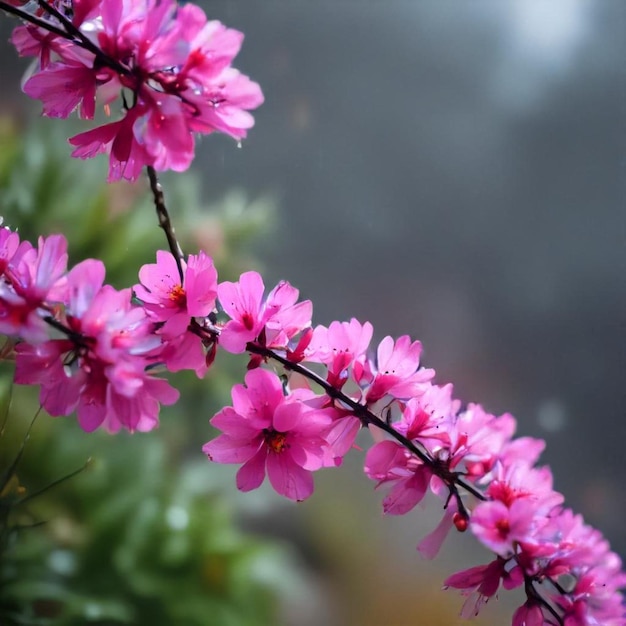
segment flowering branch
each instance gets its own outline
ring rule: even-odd
[[[37,16],[24,11],[16,6],[2,0],[0,0],[0,9],[25,21],[33,25],[46,30],[51,33],[59,36],[59,37],[71,39],[68,33],[64,29],[60,28]]]
[[[364,427],[374,426],[384,431],[397,441],[425,465],[429,466],[433,474],[440,477],[450,490],[450,494],[454,496],[463,519],[467,520],[470,516],[466,513],[456,486],[458,485],[480,500],[487,500],[482,492],[463,480],[462,473],[450,471],[444,464],[439,463],[417,445],[367,408],[367,405],[361,404],[331,385],[328,381],[324,379],[299,363],[295,363],[262,345],[249,341],[246,347],[246,351],[264,358],[274,360],[281,364],[286,369],[300,374],[323,388],[326,394],[341,405],[349,408],[354,416],[358,418]]]
[[[500,589],[525,588],[526,600],[513,616],[512,626],[625,626],[626,614],[620,590],[626,586],[622,565],[600,533],[563,505],[563,495],[553,490],[550,468],[536,466],[545,442],[530,438],[514,438],[516,423],[512,415],[493,416],[476,403],[464,406],[452,396],[452,386],[433,384],[435,372],[420,365],[421,344],[407,336],[385,338],[372,350],[373,325],[355,320],[313,326],[311,301],[299,301],[299,291],[283,280],[266,295],[262,276],[246,271],[237,282],[219,281],[212,259],[203,252],[185,258],[174,233],[157,172],[186,170],[194,158],[194,135],[219,131],[241,140],[255,122],[249,112],[264,101],[259,86],[230,66],[241,45],[242,35],[211,20],[194,4],[178,7],[173,0],[37,0],[37,12],[0,0],[0,8],[25,20],[11,37],[20,55],[37,57],[37,68],[24,85],[25,93],[42,100],[45,115],[64,118],[77,108],[82,118],[93,119],[98,96],[109,113],[111,103],[119,99],[123,118],[72,137],[75,158],[109,155],[109,180],[136,179],[145,165],[160,226],[165,233],[170,252],[157,251],[155,263],[142,266],[136,286],[119,291],[104,283],[105,265],[92,258],[67,269],[67,243],[62,235],[42,236],[35,247],[8,228],[0,228],[0,331],[16,341],[15,383],[40,386],[40,405],[53,417],[75,413],[83,430],[148,431],[158,426],[160,404],[175,404],[180,394],[165,380],[154,375],[160,365],[173,372],[191,368],[201,379],[213,364],[218,350],[250,356],[245,381],[232,389],[232,406],[223,407],[210,422],[221,433],[202,447],[211,462],[240,464],[235,483],[242,492],[258,488],[267,476],[276,492],[297,502],[308,498],[314,491],[313,471],[340,466],[362,427],[374,426],[383,433],[365,454],[364,472],[387,490],[382,509],[393,516],[409,513],[430,491],[444,501],[442,522],[417,547],[427,557],[435,556],[450,529],[468,530],[492,553],[492,561],[451,575],[444,583],[468,596],[461,615],[471,617]]]
[[[38,6],[40,7],[41,11],[60,23],[63,28],[64,36],[78,47],[90,52],[94,54],[95,58],[103,65],[109,67],[122,75],[130,73],[127,68],[107,55],[96,45],[60,11],[50,2],[46,0],[36,0]]]

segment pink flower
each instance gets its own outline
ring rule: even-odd
[[[133,125],[133,132],[136,140],[144,149],[149,156],[149,164],[153,165],[157,171],[173,170],[179,172],[185,171],[190,166],[195,154],[195,146],[194,137],[185,114],[185,105],[179,98],[165,94],[154,95],[148,91],[144,96],[147,112],[138,118]]]
[[[188,261],[181,261],[184,276],[182,284],[174,257],[169,252],[157,251],[156,256],[157,260],[156,264],[146,264],[140,269],[139,276],[141,283],[134,286],[135,293],[142,302],[150,318],[159,322],[166,322],[174,327],[173,332],[178,333],[185,329],[191,317],[206,317],[214,310],[217,293],[217,274],[212,259],[202,252],[197,255],[190,255]]]
[[[334,421],[325,436],[328,442],[329,460],[325,465],[336,466],[340,466],[343,460],[343,458],[354,445],[355,440],[362,426],[360,419],[349,412],[334,408]]]
[[[170,371],[193,369],[199,378],[206,374],[207,364],[203,340],[200,336],[189,329],[192,318],[205,318],[214,310],[217,291],[217,275],[212,259],[203,252],[189,256],[188,262],[180,261],[184,276],[182,284],[174,257],[169,252],[157,251],[157,263],[144,265],[139,272],[140,284],[134,286],[135,295],[140,299],[149,318],[161,324],[156,334],[164,340],[160,357]]]
[[[495,595],[502,581],[505,588],[512,589],[523,583],[523,574],[519,567],[509,567],[506,560],[499,557],[488,564],[470,568],[452,575],[444,581],[444,586],[460,589],[467,598],[461,611],[461,616],[467,620],[478,615],[481,608],[489,599]]]
[[[546,516],[564,501],[563,495],[553,490],[552,473],[548,467],[535,468],[522,461],[507,466],[500,464],[496,467],[486,492],[488,496],[509,506],[516,500],[522,498],[528,498],[532,500],[539,515]]]
[[[38,65],[40,69],[46,68],[49,64],[52,56],[56,51],[60,51],[67,47],[66,41],[60,39],[57,35],[29,24],[17,26],[14,30],[11,36],[11,43],[15,46],[17,51],[20,56],[31,56],[38,57]]]
[[[254,126],[254,118],[247,110],[256,108],[262,104],[264,99],[259,86],[248,78],[232,68],[228,68],[221,75],[223,82],[216,81],[207,98],[207,93],[202,97],[196,96],[192,91],[189,95],[190,101],[195,104],[199,113],[198,117],[188,119],[191,131],[207,134],[215,131],[230,135],[236,139],[244,139],[247,135],[247,131]]]
[[[247,343],[258,339],[266,347],[285,348],[289,340],[299,332],[310,326],[312,310],[310,301],[297,302],[299,291],[283,280],[268,294],[267,299],[263,299],[265,287],[261,276],[256,272],[251,271],[241,275],[237,283],[225,281],[218,286],[218,295],[219,301],[226,314],[231,318],[222,328],[220,336],[220,345],[226,350],[233,353],[240,353],[245,351]]]
[[[328,368],[327,381],[340,390],[348,379],[350,367],[356,369],[355,380],[359,380],[367,350],[373,334],[373,326],[368,322],[362,324],[353,318],[350,322],[332,322],[328,328],[320,325],[315,328],[308,348],[305,352],[307,361],[326,363]]]
[[[600,624],[608,626],[623,626],[626,615],[620,590],[626,587],[626,574],[622,570],[622,562],[618,555],[612,552],[608,543],[599,531],[585,524],[581,516],[573,514],[571,510],[556,508],[540,527],[533,544],[523,546],[522,556],[527,568],[558,581],[563,576],[570,581],[567,594],[551,593],[551,600],[564,611],[564,623],[568,626],[587,626],[591,624]]]
[[[406,449],[393,441],[383,441],[374,445],[366,454],[364,471],[369,478],[377,481],[377,487],[390,482],[393,485],[390,492],[383,500],[383,510],[385,514],[400,515],[405,514],[413,508],[423,499],[432,476],[432,471]]]
[[[257,272],[246,272],[240,276],[240,280],[236,283],[225,281],[218,286],[218,296],[221,306],[231,319],[222,329],[220,337],[220,345],[229,352],[238,353],[244,352],[246,344],[256,338],[260,333],[269,314],[263,305],[263,296],[265,288],[262,278]]]
[[[97,127],[89,131],[78,134],[69,139],[70,144],[76,146],[71,156],[83,159],[93,157],[98,154],[105,153],[109,154],[110,160],[108,181],[113,182],[122,178],[132,181],[136,180],[141,173],[144,165],[152,165],[153,161],[145,147],[140,144],[135,137],[133,129],[135,122],[146,109],[138,104],[125,114],[121,120]]]
[[[516,421],[509,413],[498,417],[487,412],[479,405],[470,403],[465,410],[456,416],[453,423],[447,428],[450,438],[450,467],[458,471],[464,466],[467,473],[474,480],[487,480],[497,461],[501,460],[501,454],[515,432]]]
[[[497,501],[479,503],[472,512],[470,520],[470,526],[475,536],[487,547],[503,557],[509,557],[516,552],[515,544],[530,539],[535,526],[536,509],[533,502],[527,498],[515,500],[508,508],[504,503]]]
[[[0,281],[0,333],[17,336],[32,342],[40,342],[47,339],[49,327],[43,319],[42,310],[51,308],[52,304],[64,302],[65,296],[65,276],[67,260],[67,240],[61,235],[53,235],[46,238],[40,237],[37,249],[25,241],[15,249],[15,240],[7,237],[5,242],[7,254],[12,253],[11,259],[6,263],[4,270],[4,281]]]
[[[67,307],[66,312],[67,338],[51,340],[36,346],[24,342],[17,345],[15,382],[19,384],[41,384],[40,402],[52,416],[68,415],[76,409],[79,423],[85,431],[90,432],[103,425],[112,433],[124,428],[132,431],[149,431],[158,424],[159,404],[173,404],[178,398],[178,392],[165,381],[153,377],[146,372],[151,362],[150,354],[160,342],[152,333],[152,325],[146,317],[143,308],[132,306],[130,289],[118,291],[107,285],[103,285],[104,267],[100,261],[87,260],[74,267],[67,276]]]
[[[18,234],[5,227],[0,227],[0,277],[2,277],[7,267],[20,246],[20,239]],[[32,247],[27,242],[27,246]]]
[[[64,62],[56,62],[48,64],[46,68],[35,74],[23,85],[24,92],[31,97],[42,100],[44,114],[49,117],[66,118],[80,105],[80,117],[87,119],[93,119],[95,111],[95,105],[97,82],[97,77],[92,68],[77,60],[68,59]]]
[[[210,460],[221,463],[243,463],[237,474],[237,486],[242,491],[248,491],[258,488],[263,482],[266,472],[273,488],[280,494],[292,500],[300,501],[309,497],[313,491],[312,471],[323,467],[327,444],[324,435],[332,419],[324,410],[308,408],[305,403],[290,397],[284,398],[281,380],[274,374],[262,369],[255,369],[248,372],[245,378],[246,386],[236,385],[232,391],[233,407],[227,407],[212,418],[211,424],[224,433],[204,445],[203,450]]]
[[[230,66],[239,49],[244,35],[207,18],[200,8],[190,4],[180,7],[172,0],[146,0],[141,2],[118,0],[75,0],[72,4],[72,24],[102,52],[97,56],[74,38],[66,38],[30,25],[16,28],[12,40],[21,55],[39,57],[39,66],[25,84],[26,93],[42,101],[45,116],[66,117],[79,106],[82,118],[94,118],[96,98],[107,106],[121,96],[120,109],[124,110],[123,118],[71,138],[75,157],[90,158],[103,152],[110,155],[109,180],[136,179],[145,164],[160,170],[185,171],[194,158],[196,133],[223,132],[240,141],[255,122],[249,111],[263,103],[263,95],[258,85]],[[43,10],[38,19],[49,20],[56,28],[63,27]]]
[[[299,292],[286,281],[281,281],[268,295],[265,307],[269,313],[264,330],[265,337],[264,342],[267,347],[278,349],[286,349],[290,340],[302,331],[310,329],[312,313],[312,303],[308,300],[298,302]]]
[[[422,398],[413,398],[407,402],[402,412],[400,420],[394,423],[394,428],[410,440],[417,441],[432,452],[448,447],[450,437],[449,430],[451,421],[449,415],[435,410],[432,405],[422,400],[428,400],[426,396]]]
[[[403,335],[394,342],[393,338],[389,336],[385,337],[379,345],[377,352],[377,369],[368,374],[371,382],[366,394],[367,403],[373,403],[388,394],[400,399],[408,399],[416,396],[427,387],[427,383],[433,378],[435,372],[431,369],[419,369],[422,346],[419,341],[411,342],[409,335]],[[359,384],[363,384],[364,380],[358,380]]]

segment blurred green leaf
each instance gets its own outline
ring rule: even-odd
[[[284,572],[290,565],[287,556],[275,546],[245,536],[234,526],[235,509],[228,496],[214,491],[215,482],[207,478],[216,468],[208,463],[199,449],[212,433],[207,420],[228,400],[234,371],[241,371],[242,363],[225,357],[207,380],[200,381],[190,372],[172,378],[183,394],[178,406],[162,411],[162,424],[158,431],[142,434],[83,433],[74,417],[53,419],[43,414],[37,421],[20,463],[14,468],[0,497],[0,624],[82,625],[155,624],[188,626],[251,626],[276,625],[278,579],[260,575],[271,564]],[[147,183],[106,185],[106,159],[81,162],[70,159],[66,138],[68,125],[50,124],[43,120],[18,133],[11,122],[0,118],[0,212],[6,224],[19,230],[22,239],[36,240],[38,236],[62,231],[67,237],[72,264],[86,257],[102,258],[107,267],[107,280],[118,287],[133,285],[140,265],[154,261],[156,249],[165,247],[165,239],[157,224]],[[255,265],[248,257],[249,241],[270,224],[275,205],[270,197],[251,201],[242,192],[230,192],[219,206],[206,207],[200,200],[199,186],[193,174],[164,180],[169,208],[184,249],[194,253],[201,247],[214,256],[222,277],[234,278],[247,265]],[[10,467],[38,405],[35,388],[12,387],[12,363],[0,361],[0,472]],[[80,467],[92,457],[89,467],[69,480],[45,489],[54,481]],[[38,494],[20,505],[21,499]]]

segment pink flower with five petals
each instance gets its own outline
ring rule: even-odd
[[[245,378],[245,385],[236,385],[232,391],[233,406],[225,408],[212,418],[211,424],[224,433],[203,446],[203,450],[210,460],[221,463],[243,463],[237,474],[237,487],[242,491],[249,491],[260,487],[267,473],[272,486],[279,494],[296,501],[304,500],[312,494],[314,486],[312,472],[323,467],[328,445],[324,435],[332,421],[331,414],[322,409],[311,408],[301,401],[297,392],[285,398],[281,381],[274,373],[261,369],[255,369],[248,372]]]
[[[286,348],[289,340],[301,331],[309,327],[311,322],[312,306],[310,301],[297,302],[299,291],[283,280],[264,298],[265,287],[261,277],[257,272],[251,271],[241,275],[237,283],[225,281],[218,286],[218,299],[226,314],[231,318],[221,329],[220,346],[232,353],[240,353],[245,351],[247,343],[258,339],[267,347],[278,348]]]

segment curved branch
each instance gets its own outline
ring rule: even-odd
[[[477,498],[483,501],[487,500],[486,496],[480,491],[462,478],[460,474],[451,471],[441,465],[426,452],[409,439],[400,433],[384,420],[377,416],[364,405],[351,398],[333,386],[319,375],[299,363],[294,363],[272,350],[254,342],[250,342],[245,346],[248,352],[279,362],[288,370],[301,374],[324,389],[325,393],[330,397],[349,407],[355,416],[359,418],[364,426],[373,425],[387,433],[429,467],[433,473],[443,480],[455,494],[456,500],[460,501],[459,494],[453,486],[458,485]]]

